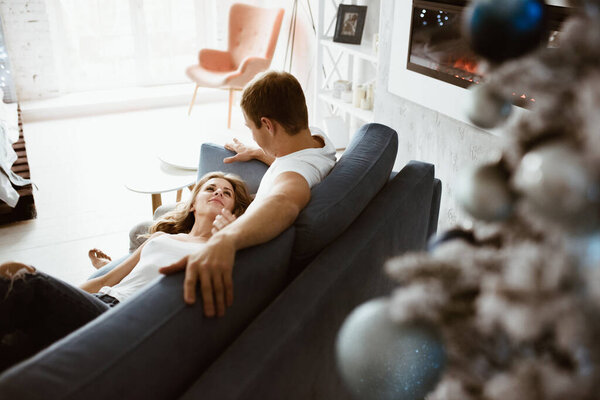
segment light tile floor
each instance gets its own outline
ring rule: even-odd
[[[184,152],[193,151],[197,152],[201,143],[208,142],[223,144],[235,135],[247,142],[251,141],[250,132],[244,125],[239,107],[235,107],[231,131],[226,130],[227,103],[207,103],[195,105],[191,118],[187,116],[187,106],[77,118],[25,123],[24,130],[32,179],[37,186],[34,196],[38,215],[37,219],[0,226],[0,262],[14,260],[34,265],[39,269],[73,284],[82,283],[94,270],[87,256],[88,250],[96,246],[116,258],[127,253],[128,245],[128,231],[136,223],[151,218],[151,196],[126,190],[124,183],[132,173],[167,149],[177,148]],[[175,192],[163,195],[163,204],[175,201]]]

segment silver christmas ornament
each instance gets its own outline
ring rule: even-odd
[[[458,177],[456,189],[456,199],[463,209],[475,218],[487,221],[497,221],[507,219],[512,213],[513,208],[514,196],[509,186],[508,179],[508,175],[498,163],[493,164],[487,164],[474,167],[464,170]]]
[[[509,116],[512,110],[512,104],[493,91],[487,84],[472,85],[470,89],[469,104],[466,111],[469,119],[476,125],[485,129],[491,129],[504,122]]]
[[[357,399],[365,400],[372,399],[385,399],[404,400],[421,399],[429,392],[434,389],[442,373],[445,361],[445,353],[438,333],[431,326],[417,323],[407,324],[396,324],[389,317],[389,301],[381,297],[365,303],[354,310],[345,321],[338,335],[336,346],[338,365],[345,382]]]
[[[598,184],[584,163],[576,149],[564,142],[555,142],[537,148],[525,154],[517,168],[514,175],[514,187],[541,215],[555,221],[572,231],[585,231],[598,228],[599,194]]]

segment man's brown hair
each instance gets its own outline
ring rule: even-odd
[[[261,127],[261,118],[265,117],[276,121],[290,134],[295,134],[304,129],[308,129],[308,114],[305,97],[300,84],[294,76],[286,72],[270,71],[254,78],[245,88],[241,100],[241,106],[247,117],[259,128]]]

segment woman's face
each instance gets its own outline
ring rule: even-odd
[[[233,212],[235,205],[235,195],[233,187],[228,180],[221,178],[212,178],[203,184],[192,205],[192,211],[196,210],[201,211],[214,211],[215,214],[219,214],[223,208]]]

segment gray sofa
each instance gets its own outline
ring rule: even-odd
[[[359,129],[347,150],[324,181],[313,188],[311,200],[294,225],[270,242],[238,252],[234,269],[235,302],[222,319],[203,318],[201,305],[186,307],[182,300],[183,274],[160,278],[141,293],[108,312],[35,356],[0,375],[0,397],[14,399],[176,399],[265,399],[350,398],[335,370],[333,342],[344,318],[354,307],[370,298],[388,293],[394,284],[381,272],[384,260],[405,251],[423,249],[429,236],[436,231],[441,189],[432,165],[413,161],[398,172],[391,173],[397,151],[397,133],[384,125],[368,124]],[[208,170],[230,170],[256,185],[265,167],[259,163],[221,164],[226,150],[214,145],[202,145],[199,176]]]

